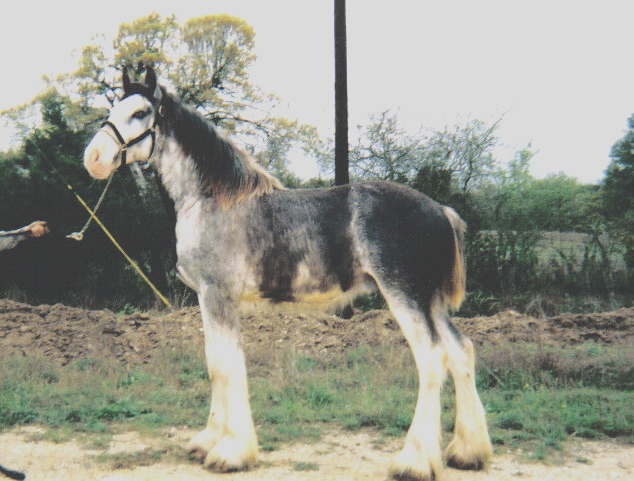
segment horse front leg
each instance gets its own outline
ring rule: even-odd
[[[205,429],[195,436],[189,444],[188,449],[194,456],[202,460],[205,467],[221,472],[249,469],[256,463],[258,450],[257,440],[249,403],[245,361],[245,357],[239,342],[239,333],[235,305],[226,302],[227,297],[219,295],[206,287],[199,296],[205,339],[205,351],[212,392],[209,417]]]

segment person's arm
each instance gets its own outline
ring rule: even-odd
[[[0,231],[0,251],[11,249],[23,240],[29,237],[39,237],[48,233],[49,229],[46,222],[40,221],[36,221],[25,227],[10,231]]]
[[[0,231],[0,251],[6,250],[10,249],[14,247],[21,241],[28,237],[28,234],[26,233],[17,234],[9,232]]]

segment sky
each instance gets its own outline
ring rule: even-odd
[[[354,139],[358,125],[368,125],[370,115],[389,109],[398,113],[401,123],[414,133],[421,127],[440,128],[473,119],[493,122],[503,117],[497,132],[501,144],[495,154],[500,161],[510,160],[514,153],[530,144],[535,154],[530,169],[537,178],[561,171],[583,182],[600,182],[608,163],[611,145],[622,137],[634,108],[633,84],[634,70],[631,42],[634,3],[630,0],[477,0],[347,0],[348,74],[350,137]],[[258,57],[251,70],[251,82],[281,97],[288,114],[303,123],[315,125],[323,138],[334,137],[334,44],[332,0],[173,0],[92,2],[81,0],[49,2],[23,0],[5,5],[0,20],[0,64],[4,73],[0,90],[0,111],[29,101],[42,89],[42,75],[53,76],[76,69],[76,52],[101,33],[111,42],[120,25],[156,11],[164,16],[175,14],[181,23],[195,16],[226,13],[241,17],[254,27],[256,35],[255,51]],[[293,169],[305,178],[316,172],[316,166],[306,159],[293,161]],[[0,137],[8,134],[0,125]]]

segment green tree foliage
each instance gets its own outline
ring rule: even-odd
[[[609,220],[612,232],[622,240],[626,250],[625,259],[629,269],[634,269],[634,115],[628,119],[628,130],[623,137],[614,144],[611,151],[611,162],[608,168],[602,185],[603,201],[606,215]]]
[[[438,165],[450,172],[464,199],[475,188],[486,183],[494,171],[495,165],[493,150],[497,143],[496,133],[500,120],[489,124],[480,120],[472,119],[463,124],[458,123],[443,130],[436,130],[430,134],[424,145],[425,156],[431,164]]]
[[[239,18],[228,15],[211,15],[191,19],[184,24],[181,34],[183,43],[188,52],[178,60],[178,68],[170,76],[177,89],[177,95],[187,103],[203,110],[208,118],[218,124],[224,119],[236,119],[238,114],[246,109],[248,104],[240,100],[245,99],[260,100],[256,95],[256,89],[251,84],[248,77],[248,69],[256,58],[253,52],[255,41],[255,33],[252,27]]]
[[[42,99],[42,125],[26,137],[19,151],[4,154],[0,159],[0,227],[16,228],[36,219],[47,220],[54,231],[47,236],[22,243],[14,249],[0,254],[0,292],[35,302],[64,302],[84,305],[121,307],[121,303],[152,304],[153,300],[146,286],[139,281],[110,242],[94,225],[81,243],[66,239],[65,235],[80,228],[89,216],[67,189],[67,181],[89,204],[94,205],[99,192],[90,188],[91,181],[79,161],[89,137],[87,132],[77,133],[70,128],[64,114],[63,99],[52,93]],[[156,207],[148,213],[141,204],[138,191],[130,176],[119,176],[110,188],[107,201],[99,212],[99,216],[123,246],[140,264],[153,281],[164,290],[170,287],[170,278],[167,274],[174,264],[171,255],[173,226],[162,209]]]
[[[477,201],[487,212],[484,216],[483,228],[489,229],[500,228],[522,231],[531,230],[567,232],[571,231],[588,233],[597,227],[595,223],[600,222],[600,215],[592,205],[597,201],[598,187],[580,184],[577,180],[562,173],[549,175],[541,179],[534,178],[529,172],[530,162],[534,154],[530,146],[518,152],[505,169],[498,170],[491,179],[493,183],[480,189],[476,195]]]
[[[158,13],[154,12],[131,22],[120,24],[118,34],[113,43],[114,51],[114,66],[118,67],[142,65],[156,67],[163,65],[167,68],[172,64],[172,60],[166,53],[169,49],[174,47],[174,43],[179,27],[174,15],[163,19]]]

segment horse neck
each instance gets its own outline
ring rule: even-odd
[[[158,169],[162,182],[170,197],[174,201],[177,212],[183,206],[203,197],[202,191],[193,159],[184,152],[178,142],[172,137],[167,136],[162,143],[162,147],[158,153]]]
[[[283,188],[277,179],[270,175],[247,154],[221,135],[197,113],[183,106],[172,95],[164,95],[165,123],[161,129],[164,140],[159,151],[159,169],[164,185],[178,208],[179,204],[187,204],[200,198],[212,198],[226,207],[249,196],[265,194]]]
[[[210,197],[208,190],[204,184],[197,162],[201,162],[201,156],[210,150],[208,145],[216,142],[214,130],[196,113],[183,106],[175,97],[163,90],[164,123],[161,127],[161,135],[163,139],[158,150],[158,169],[163,183],[168,193],[176,205],[177,211],[179,204],[189,204],[199,198]]]

